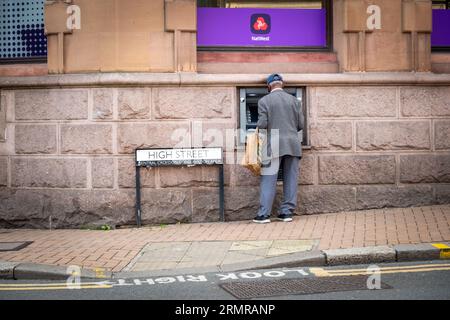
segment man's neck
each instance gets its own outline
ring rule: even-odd
[[[283,91],[283,88],[275,88],[273,89],[269,92],[279,91],[279,90]]]

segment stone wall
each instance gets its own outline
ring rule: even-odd
[[[6,140],[0,143],[0,227],[78,227],[91,223],[134,224],[135,185],[133,152],[136,147],[207,146],[223,145],[220,133],[225,133],[225,201],[227,221],[252,218],[258,207],[258,179],[238,165],[240,148],[227,132],[238,127],[237,87],[258,85],[262,77],[251,75],[230,77],[201,75],[176,79],[147,75],[153,80],[136,83],[142,75],[105,75],[103,79],[91,75],[88,81],[68,76],[44,77],[38,82],[34,79],[1,79],[2,110],[6,110]],[[310,149],[306,150],[301,163],[298,214],[307,214],[388,207],[402,207],[450,202],[450,79],[434,78],[420,79],[420,75],[406,75],[408,80],[395,80],[391,74],[380,80],[380,75],[371,75],[365,80],[359,76],[349,75],[307,76],[285,75],[290,85],[306,85],[307,91]],[[143,220],[144,224],[213,221],[218,221],[218,171],[214,167],[166,168],[142,169],[143,203]],[[29,83],[46,83],[31,88]],[[429,84],[435,80],[439,86]]]
[[[135,186],[134,149],[140,147],[172,147],[177,145],[192,146],[192,126],[205,120],[205,128],[236,128],[236,107],[235,87],[182,88],[178,87],[107,87],[95,88],[57,88],[2,90],[3,106],[7,111],[7,138],[0,146],[0,226],[18,226],[47,227],[51,219],[54,227],[78,226],[93,222],[103,221],[115,224],[125,224],[134,223]],[[218,192],[218,169],[213,167],[142,169],[143,203],[143,223],[168,223],[194,221],[217,220],[218,214],[203,211],[199,206],[216,206],[209,198]],[[226,167],[226,186],[230,186],[230,167]]]
[[[44,8],[45,32],[47,36],[48,66],[48,72],[52,74],[58,73],[143,71],[148,72],[164,72],[187,71],[191,72],[196,70],[196,2],[192,0],[150,0],[53,0],[46,2]],[[71,5],[79,8],[79,16],[80,25],[68,30],[67,20],[73,21],[78,15],[69,16]]]
[[[323,189],[321,200],[303,204],[305,213],[314,213],[334,209],[321,207],[321,203],[335,197],[337,207],[352,210],[379,208],[388,206],[401,207],[439,203],[448,203],[450,199],[450,129],[450,101],[447,97],[450,93],[450,86],[360,86],[358,87],[313,87],[309,90],[311,102],[310,109],[310,133],[312,149],[317,167],[318,173],[315,181],[318,186],[313,188],[315,193]]]
[[[431,71],[435,73],[441,73],[445,74],[446,73],[450,73],[450,53],[448,52],[436,52],[431,55],[431,67],[432,65]]]
[[[425,0],[333,0],[333,45],[338,55],[338,59],[341,71],[418,71],[422,72],[430,70],[431,43],[430,36],[432,29],[432,1]]]

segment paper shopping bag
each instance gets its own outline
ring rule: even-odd
[[[261,160],[260,143],[259,130],[256,128],[255,132],[247,134],[245,152],[241,165],[248,169],[255,175],[260,175],[261,171]]]

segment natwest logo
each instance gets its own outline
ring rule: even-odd
[[[258,17],[256,21],[253,25],[253,29],[255,30],[262,31],[266,31],[268,27],[268,25],[263,17]]]
[[[271,27],[271,20],[269,15],[267,14],[253,14],[251,17],[250,24],[250,28],[252,33],[257,34],[266,34],[270,33]]]

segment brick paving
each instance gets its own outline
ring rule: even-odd
[[[182,224],[134,229],[122,229],[107,231],[75,230],[40,230],[18,229],[0,229],[0,242],[33,241],[28,247],[14,252],[0,252],[0,260],[58,265],[78,265],[88,268],[102,268],[113,271],[121,271],[130,263],[147,244],[154,242],[213,241],[280,240],[317,240],[319,250],[383,245],[412,244],[445,241],[450,241],[450,205],[433,206],[399,209],[385,209],[303,216],[297,216],[292,223],[274,222],[264,225],[255,224],[249,221],[217,223]]]

